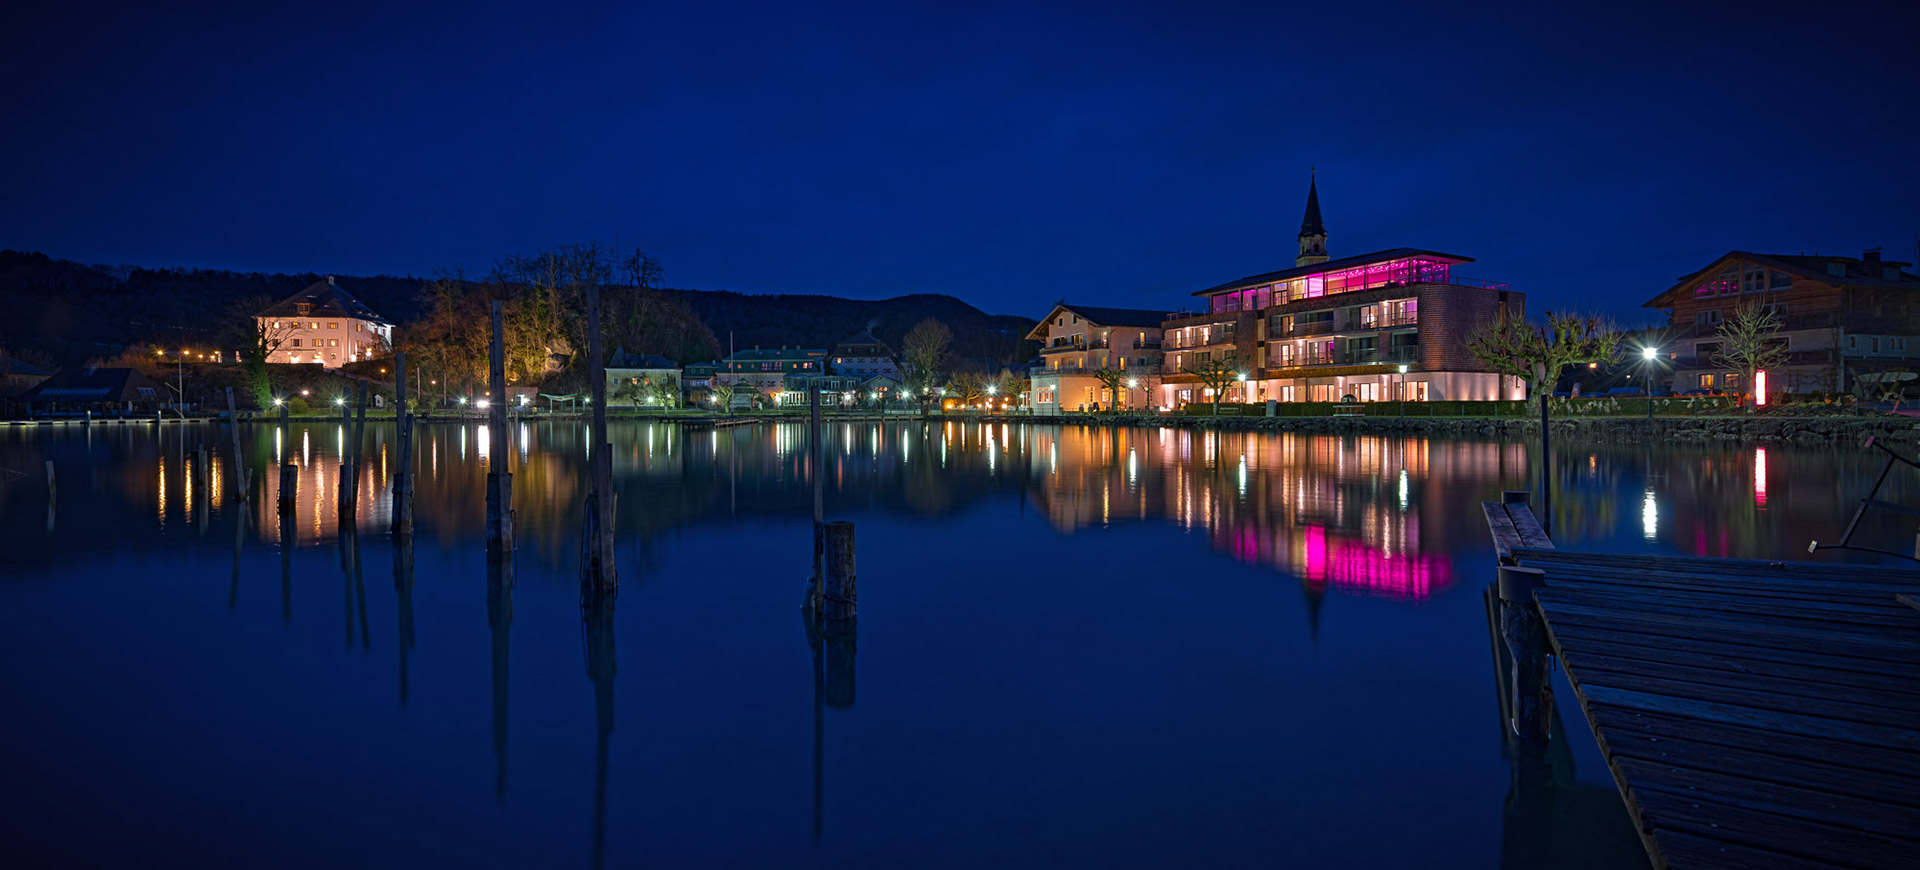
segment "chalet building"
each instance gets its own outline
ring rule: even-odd
[[[670,378],[677,384],[682,368],[671,360],[657,354],[629,354],[621,348],[616,350],[604,367],[604,371],[607,382],[607,395],[611,398],[627,385],[651,386]]]
[[[270,363],[318,364],[328,368],[336,368],[347,363],[387,355],[391,346],[391,325],[337,284],[333,275],[255,314],[256,321],[270,343],[277,343],[277,348],[267,357]]]
[[[882,376],[896,380],[900,379],[900,370],[891,348],[872,334],[870,328],[835,345],[830,356],[828,367],[832,374],[857,377],[864,379]]]
[[[1720,336],[1721,324],[1744,306],[1759,306],[1774,314],[1781,327],[1777,335],[1788,354],[1786,364],[1769,372],[1768,391],[1793,393],[1850,389],[1858,375],[1911,366],[1920,358],[1920,277],[1903,270],[1911,264],[1883,259],[1877,249],[1858,257],[1728,252],[1644,304],[1667,312],[1670,323],[1661,353],[1669,362],[1672,389],[1677,393],[1742,392],[1750,388],[1719,359],[1724,343]]]
[[[1029,405],[1037,412],[1056,413],[1065,410],[1086,410],[1112,402],[1108,390],[1092,372],[1104,369],[1123,371],[1129,383],[1122,383],[1117,404],[1122,408],[1142,407],[1151,402],[1152,390],[1161,372],[1163,324],[1168,319],[1165,311],[1071,305],[1062,301],[1026,337],[1041,344],[1042,365],[1032,369]]]
[[[1398,248],[1331,260],[1315,183],[1311,183],[1300,233],[1295,267],[1234,280],[1194,293],[1207,301],[1204,314],[1181,314],[1165,322],[1167,363],[1158,403],[1169,408],[1212,398],[1191,372],[1211,360],[1231,359],[1246,381],[1227,390],[1226,401],[1277,401],[1485,400],[1522,397],[1523,385],[1494,373],[1465,349],[1469,336],[1505,317],[1524,318],[1524,295],[1502,284],[1462,277],[1454,270],[1473,258],[1412,248]]]
[[[750,350],[739,351],[720,361],[716,377],[721,383],[731,385],[736,389],[736,402],[743,390],[751,390],[770,398],[785,391],[788,375],[817,377],[825,373],[826,350],[796,348],[762,349],[757,346]]]

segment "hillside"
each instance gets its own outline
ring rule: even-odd
[[[235,301],[257,294],[284,297],[324,277],[313,273],[289,274],[87,265],[32,252],[0,251],[0,304],[9,316],[0,320],[0,348],[42,350],[63,366],[113,354],[130,343],[212,343],[221,334],[221,321]],[[989,315],[954,297],[924,293],[872,301],[817,295],[748,295],[734,291],[668,290],[686,301],[712,330],[724,349],[730,333],[736,347],[795,345],[824,348],[868,328],[897,348],[902,335],[922,318],[935,317],[954,331],[952,351],[958,357],[986,357],[1003,363],[1021,361],[1032,351],[1020,343],[1033,321],[1024,315]],[[404,326],[419,314],[419,292],[426,278],[337,275],[337,281],[386,318]]]

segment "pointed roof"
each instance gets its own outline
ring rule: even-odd
[[[149,402],[164,400],[163,387],[133,368],[84,367],[62,370],[17,397],[19,401],[106,402]]]
[[[1061,301],[1025,336],[1030,340],[1045,340],[1052,319],[1061,312],[1071,312],[1094,326],[1160,328],[1170,314],[1160,310],[1135,309],[1087,306],[1072,304]]]
[[[257,313],[256,317],[302,317],[351,318],[383,324],[388,323],[371,309],[336,283],[333,276],[329,276]],[[301,305],[311,306],[303,311]]]
[[[1677,283],[1642,305],[1648,308],[1668,308],[1688,298],[1688,293],[1702,281],[1717,274],[1731,261],[1742,261],[1773,268],[1834,286],[1849,285],[1904,289],[1920,289],[1920,277],[1904,271],[1908,263],[1888,260],[1868,261],[1856,257],[1795,254],[1767,254],[1735,250],[1720,256],[1701,269],[1679,279]],[[1830,263],[1842,265],[1843,276],[1836,276],[1827,271]],[[1887,278],[1885,269],[1893,269],[1894,278]]]
[[[1317,177],[1310,181],[1310,187],[1302,224],[1299,236],[1303,238],[1314,235],[1326,235],[1317,193]]]

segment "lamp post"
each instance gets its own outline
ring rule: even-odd
[[[1403,363],[1397,366],[1399,377],[1396,390],[1399,416],[1404,418],[1404,405],[1406,400],[1404,386],[1404,379],[1409,367]]]
[[[1642,349],[1642,354],[1644,362],[1644,369],[1643,374],[1646,379],[1647,403],[1647,418],[1650,423],[1653,418],[1654,383],[1651,376],[1651,371],[1659,350],[1655,347],[1649,346]]]

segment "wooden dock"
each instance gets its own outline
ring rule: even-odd
[[[1559,658],[1655,865],[1664,868],[1920,868],[1920,613],[1900,599],[1920,593],[1920,571],[1846,564],[1579,553],[1560,550],[1524,529],[1534,518],[1523,504],[1488,502],[1484,507],[1503,561],[1542,572],[1534,597],[1551,653]]]

